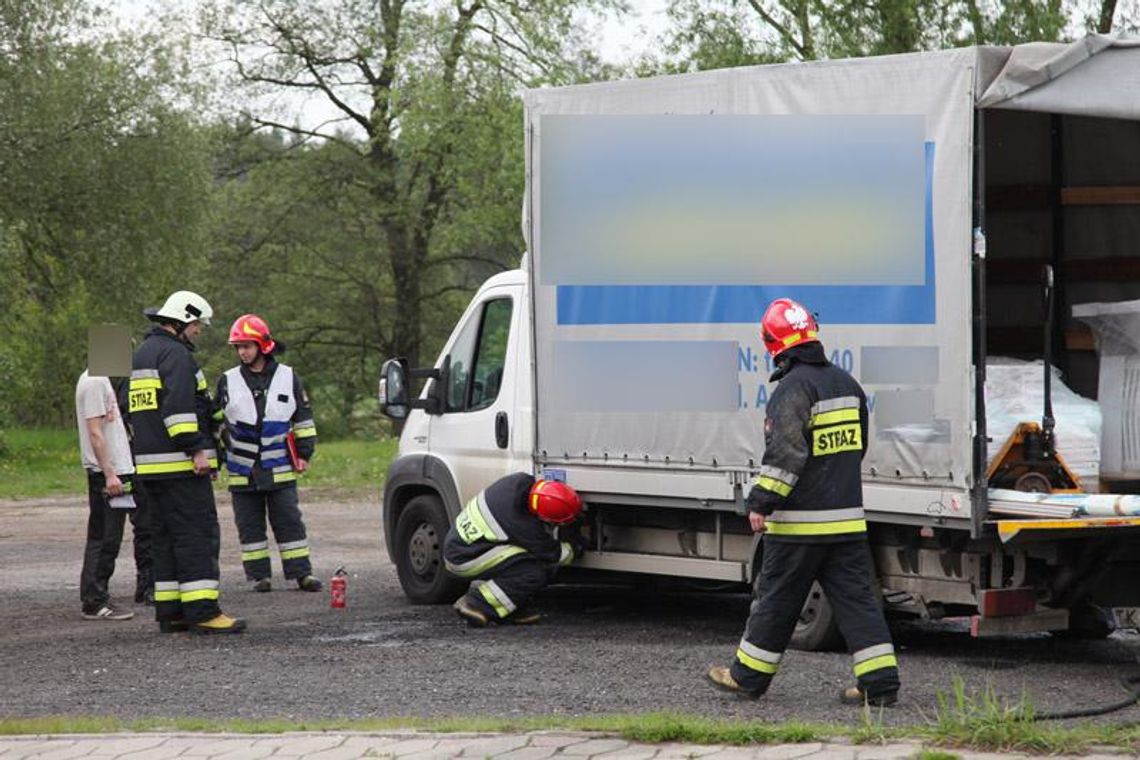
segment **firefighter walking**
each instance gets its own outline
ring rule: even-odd
[[[230,329],[229,343],[235,347],[240,364],[224,373],[217,385],[217,401],[225,422],[226,466],[245,574],[255,592],[271,592],[271,569],[266,517],[272,527],[286,580],[295,580],[302,591],[318,592],[323,584],[312,574],[310,549],[298,499],[297,476],[307,470],[316,447],[317,433],[309,400],[297,372],[274,357],[284,347],[272,337],[267,322],[255,314],[239,316]]]
[[[559,567],[570,564],[582,548],[577,531],[568,539],[553,534],[551,526],[567,526],[577,520],[582,510],[581,500],[575,490],[559,481],[536,480],[526,473],[516,473],[500,479],[471,499],[459,515],[444,540],[443,555],[446,569],[457,577],[474,581],[470,590],[454,604],[457,613],[472,626],[482,627],[493,621],[524,624],[537,622],[541,616],[525,608],[526,603],[549,582]]]
[[[156,616],[161,632],[191,631],[204,634],[241,632],[246,622],[222,613],[219,604],[219,566],[220,532],[211,482],[217,463],[211,427],[212,405],[205,378],[192,355],[195,340],[212,316],[212,308],[203,297],[187,290],[173,293],[162,306],[143,311],[156,324],[134,354],[127,401],[135,463],[135,478],[151,511],[153,535],[153,564]]]
[[[763,341],[776,366],[770,380],[780,383],[769,400],[765,422],[765,447],[760,472],[746,499],[752,531],[764,534],[762,567],[756,583],[755,599],[731,667],[715,666],[706,675],[716,687],[752,698],[764,694],[777,670],[813,582],[819,581],[835,612],[837,623],[852,656],[857,685],[842,690],[840,700],[847,704],[894,705],[900,684],[892,641],[875,591],[862,504],[861,461],[867,446],[868,412],[864,391],[847,372],[829,363],[818,337],[818,324],[802,305],[788,299],[775,299],[765,312],[761,324]]]

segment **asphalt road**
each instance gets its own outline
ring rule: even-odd
[[[406,601],[382,546],[378,501],[302,493],[317,574],[326,579],[342,563],[350,572],[347,609],[330,609],[328,595],[286,590],[278,574],[273,594],[254,594],[243,580],[227,496],[218,503],[223,528],[222,607],[249,620],[249,630],[241,636],[205,637],[159,634],[147,608],[129,604],[135,575],[129,545],[124,546],[111,591],[139,615],[127,622],[83,621],[77,592],[87,505],[80,499],[0,502],[0,716],[90,715],[267,719],[483,715],[506,716],[575,715],[680,711],[712,716],[855,723],[859,713],[836,703],[838,689],[851,681],[849,657],[841,653],[789,653],[769,694],[755,703],[720,694],[702,682],[706,668],[731,658],[749,606],[746,595],[567,586],[549,588],[536,605],[547,617],[537,626],[468,629],[448,606],[413,606]],[[938,692],[947,693],[955,675],[977,692],[989,687],[1012,701],[1028,693],[1041,711],[1099,704],[1120,698],[1119,675],[1140,672],[1140,636],[1128,631],[1101,642],[1069,642],[1042,635],[972,640],[958,624],[900,629],[897,636],[904,686],[901,705],[886,712],[887,724],[926,723],[935,715]],[[1096,720],[1134,723],[1140,716],[1135,707]]]

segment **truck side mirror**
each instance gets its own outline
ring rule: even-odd
[[[408,370],[406,360],[399,358],[387,360],[382,366],[378,394],[381,412],[392,419],[401,420],[406,418],[410,408],[409,404],[407,380]]]
[[[447,382],[450,376],[450,355],[445,356],[440,368],[409,369],[407,360],[403,358],[396,358],[385,361],[381,368],[378,392],[378,397],[382,414],[396,420],[406,419],[411,409],[423,409],[430,415],[442,414],[445,407]],[[426,379],[432,381],[425,399],[410,398],[408,379]]]

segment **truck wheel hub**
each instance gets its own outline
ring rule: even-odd
[[[438,561],[438,542],[436,532],[430,524],[424,523],[415,530],[410,539],[408,547],[408,553],[412,568],[415,573],[421,575],[427,574]]]

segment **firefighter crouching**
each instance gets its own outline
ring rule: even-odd
[[[212,316],[212,308],[203,297],[187,290],[173,293],[161,307],[146,309],[143,314],[156,323],[134,354],[127,401],[137,482],[151,509],[153,528],[153,563],[156,616],[161,632],[236,633],[245,629],[245,621],[225,615],[219,607],[219,566],[220,532],[211,482],[218,463],[211,429],[212,405],[206,381],[192,354],[195,340]]]
[[[818,324],[802,305],[788,299],[776,299],[766,310],[761,322],[763,343],[777,366],[770,379],[779,382],[768,403],[765,424],[765,447],[760,472],[746,500],[752,530],[763,533],[763,558],[751,611],[732,667],[714,667],[706,674],[716,687],[754,698],[765,692],[780,663],[813,582],[818,580],[835,612],[837,623],[852,655],[857,685],[843,690],[839,698],[846,704],[894,705],[900,685],[896,656],[875,588],[862,505],[861,462],[867,446],[868,412],[864,391],[847,372],[829,363],[818,337]]]
[[[225,422],[226,466],[245,574],[255,592],[271,592],[271,567],[266,525],[267,516],[273,531],[286,580],[295,580],[301,590],[317,593],[323,584],[312,574],[309,543],[298,500],[297,475],[307,470],[316,447],[317,433],[311,407],[299,376],[290,366],[277,361],[275,356],[283,347],[274,340],[264,319],[251,313],[239,317],[230,328],[229,343],[234,345],[240,364],[224,373],[217,383],[217,401]]]
[[[454,604],[459,616],[473,626],[482,627],[492,621],[525,624],[537,622],[541,616],[523,606],[548,583],[559,567],[570,564],[581,551],[581,538],[575,530],[570,540],[560,540],[553,535],[550,526],[568,526],[581,515],[582,505],[578,493],[562,482],[538,480],[525,473],[516,473],[498,480],[472,499],[460,513],[445,539],[443,553],[446,569],[457,577],[474,580],[470,590]]]

